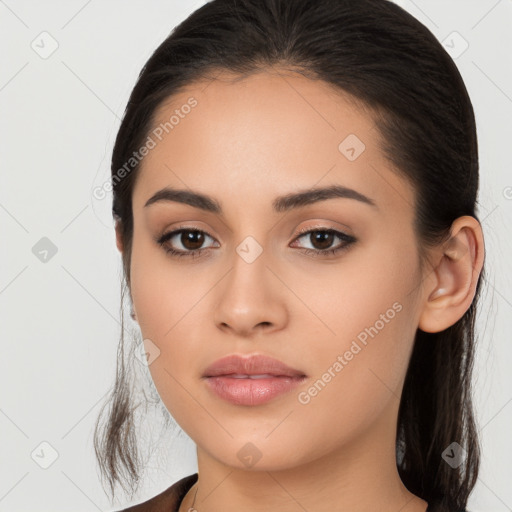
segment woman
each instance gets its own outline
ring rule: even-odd
[[[479,473],[479,447],[471,401],[471,384],[476,306],[483,274],[484,241],[475,209],[478,187],[478,160],[475,122],[471,101],[455,64],[427,28],[398,6],[386,0],[213,0],[193,13],[173,31],[146,63],[133,90],[114,146],[112,162],[113,211],[129,296],[144,343],[150,375],[164,407],[197,445],[198,472],[175,483],[157,496],[126,510],[197,511],[262,510],[452,512],[464,510]],[[133,489],[140,473],[134,427],[137,406],[121,339],[117,377],[105,426],[96,426],[95,445],[100,466],[110,485],[121,483]]]

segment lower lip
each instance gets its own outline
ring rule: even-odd
[[[253,406],[263,404],[271,400],[277,396],[292,390],[302,383],[307,377],[273,377],[257,379],[241,378],[237,378],[225,376],[218,376],[206,378],[211,390],[221,398],[236,405],[246,405]]]

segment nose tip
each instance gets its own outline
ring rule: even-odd
[[[274,330],[283,328],[287,321],[286,291],[283,289],[281,281],[275,279],[274,274],[264,263],[263,259],[258,258],[255,262],[249,263],[239,259],[220,285],[215,288],[214,307],[214,321],[216,326],[226,333],[231,331],[245,337],[262,332],[269,333]]]

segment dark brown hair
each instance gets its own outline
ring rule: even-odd
[[[218,71],[229,71],[240,78],[270,68],[290,69],[312,79],[333,85],[371,113],[381,136],[382,150],[397,172],[413,184],[416,192],[415,225],[419,246],[423,249],[447,239],[452,222],[462,215],[477,217],[475,212],[478,188],[478,153],[474,112],[466,88],[456,65],[432,33],[405,10],[387,0],[214,0],[202,6],[176,27],[145,64],[130,97],[116,139],[112,157],[113,214],[121,229],[124,247],[123,264],[126,286],[130,286],[130,260],[133,229],[132,193],[139,165],[135,166],[119,180],[119,171],[147,139],[159,106],[185,87],[203,79],[214,79]],[[464,509],[477,478],[480,460],[480,450],[472,404],[471,378],[475,344],[475,315],[484,271],[479,276],[475,299],[462,318],[452,326],[439,333],[426,333],[418,329],[404,385],[398,416],[396,451],[399,476],[410,491],[428,502],[430,511],[451,512]],[[122,330],[115,385],[99,416],[94,435],[96,453],[103,476],[107,478],[113,495],[116,482],[133,491],[140,474],[134,418],[133,379],[124,362],[124,335]],[[442,453],[455,441],[467,452],[463,463],[454,469],[442,459]]]

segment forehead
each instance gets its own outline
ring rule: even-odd
[[[396,206],[397,197],[401,198],[405,209],[411,208],[414,193],[411,187],[391,169],[380,148],[380,138],[371,116],[353,97],[320,80],[313,80],[289,71],[265,71],[241,79],[225,72],[212,79],[193,83],[163,103],[156,112],[149,134],[155,145],[142,160],[133,196],[134,209],[142,207],[145,201],[158,190],[166,186],[199,190],[221,199],[243,200],[245,207],[259,203],[265,198],[269,204],[273,197],[309,187],[337,183],[356,189],[381,203]]]

